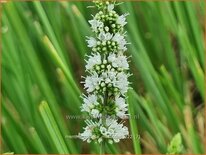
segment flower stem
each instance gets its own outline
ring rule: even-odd
[[[103,139],[101,143],[100,150],[100,154],[103,155],[105,154],[105,140]]]
[[[100,148],[100,154],[105,154],[105,139],[102,139],[101,145]],[[102,122],[102,123],[105,127],[106,121],[106,117],[105,110],[103,110],[102,117],[101,116]],[[104,104],[103,102],[104,106],[106,106],[108,98],[108,91],[106,91],[104,97]]]

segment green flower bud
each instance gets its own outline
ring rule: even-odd
[[[92,48],[92,51],[96,52],[97,50],[97,48]]]
[[[104,87],[105,85],[105,83],[103,81],[101,84],[101,87]]]
[[[107,65],[107,69],[111,70],[109,69],[111,69],[111,65]]]
[[[114,90],[116,93],[118,90],[118,88],[115,87]]]
[[[105,65],[103,64],[102,63],[101,68],[105,68]]]
[[[98,65],[94,68],[99,71],[100,69],[100,67]]]
[[[106,51],[106,47],[103,47],[102,50],[105,51]]]
[[[102,43],[99,41],[97,41],[97,45],[100,45]]]
[[[101,48],[99,47],[97,47],[97,49],[99,52]]]
[[[118,71],[122,71],[122,68],[117,68]]]
[[[110,83],[109,82],[108,87],[112,87],[112,84]]]
[[[107,64],[107,60],[103,60],[103,64]]]
[[[98,86],[96,86],[96,90],[99,90],[101,88]]]
[[[103,89],[104,93],[106,91],[106,87],[104,87]]]
[[[106,46],[106,42],[104,40],[102,43],[102,46]]]

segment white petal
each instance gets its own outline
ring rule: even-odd
[[[113,10],[114,8],[114,4],[109,4],[107,8],[109,12]]]

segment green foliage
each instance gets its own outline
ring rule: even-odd
[[[98,10],[90,6],[95,5],[90,2],[36,2],[10,2],[2,3],[2,22],[1,26],[2,34],[2,105],[2,146],[1,153],[72,153],[99,153],[100,146],[94,143],[87,144],[78,139],[71,138],[72,135],[77,135],[83,127],[83,121],[79,107],[82,101],[80,96],[83,92],[81,80],[81,76],[84,76],[84,59],[86,54],[90,53],[85,41],[86,37],[92,34],[87,21],[91,18],[90,14]],[[160,2],[125,2],[117,7],[119,13],[128,13],[127,38],[129,42],[127,55],[131,57],[130,67],[133,74],[130,78],[132,90],[128,93],[130,120],[125,120],[130,128],[130,136],[118,144],[106,145],[105,152],[118,154],[123,153],[166,153],[180,153],[181,144],[184,148],[183,153],[201,154],[205,153],[204,146],[204,106],[205,91],[204,76],[205,72],[204,37],[205,1],[201,0],[197,2],[164,1]],[[69,119],[65,116],[76,116]]]
[[[182,153],[183,148],[182,141],[180,133],[177,133],[172,139],[169,145],[168,146],[167,150],[167,154],[178,154]]]

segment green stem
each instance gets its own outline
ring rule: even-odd
[[[105,154],[105,140],[103,138],[103,142],[102,140],[100,148],[100,153],[101,155]]]
[[[100,154],[102,154],[100,155],[105,154],[105,140],[103,139],[101,143],[100,150]],[[102,123],[105,127],[106,121],[106,115],[104,110],[103,109],[102,118],[101,116],[102,122]],[[104,98],[104,104],[103,102],[104,106],[106,106],[108,98],[108,93],[106,90]]]

